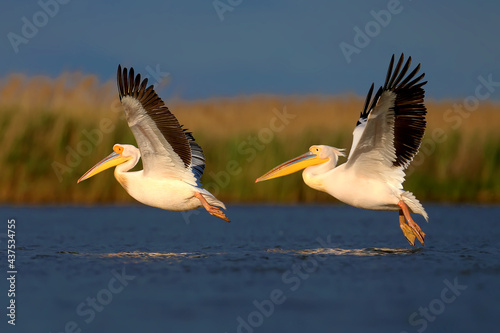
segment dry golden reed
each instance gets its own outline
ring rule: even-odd
[[[56,78],[40,76],[31,77],[15,74],[0,80],[0,136],[3,147],[0,151],[0,201],[4,203],[101,203],[133,201],[114,179],[110,170],[77,185],[76,181],[85,171],[110,153],[114,143],[136,143],[123,117],[114,82],[99,82],[96,76],[77,73],[65,73]],[[163,96],[166,103],[182,124],[192,132],[206,153],[207,166],[203,181],[206,187],[223,200],[231,202],[300,202],[335,201],[328,196],[308,188],[303,183],[299,174],[254,185],[254,179],[278,164],[307,150],[311,144],[324,144],[350,149],[352,132],[365,98],[349,94],[341,96],[284,96],[260,95],[187,101]],[[453,105],[461,100],[427,101],[428,115],[428,127],[420,153],[409,170],[405,188],[414,192],[421,200],[438,201],[500,202],[500,133],[497,128],[500,121],[499,102],[483,101],[476,110],[459,114],[453,111]]]

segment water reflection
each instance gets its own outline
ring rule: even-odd
[[[186,260],[191,260],[202,259],[210,257],[222,255],[227,253],[219,252],[206,253],[198,252],[156,252],[134,251],[127,251],[125,252],[97,253],[78,253],[78,255],[83,256],[87,256],[101,258],[114,258],[123,259],[128,262],[155,261],[180,262]]]
[[[268,249],[267,252],[276,253],[282,253],[302,255],[342,255],[365,256],[373,256],[396,255],[409,255],[421,252],[424,249],[420,248],[413,248],[409,249],[405,248],[376,248],[354,249],[330,248],[319,248],[315,249],[292,250],[274,249]]]
[[[339,256],[377,256],[400,255],[409,255],[421,252],[423,248],[372,248],[354,249],[332,248],[300,249],[292,249],[273,248],[260,251],[254,251],[248,252],[244,251],[233,252],[159,252],[133,251],[102,253],[84,253],[60,251],[59,253],[70,254],[80,256],[99,258],[116,258],[131,262],[159,261],[176,262],[222,257],[226,257],[229,261],[237,257],[243,259],[249,257],[249,252],[257,255],[273,254],[277,255],[281,254],[301,256],[319,255],[324,256],[328,256],[332,255]]]

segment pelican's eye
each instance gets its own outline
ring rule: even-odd
[[[123,152],[124,148],[120,146],[116,146],[112,149],[118,154],[121,154]]]

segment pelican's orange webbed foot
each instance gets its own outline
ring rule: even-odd
[[[199,199],[203,206],[207,211],[208,213],[221,219],[228,222],[231,222],[224,213],[224,212],[217,207],[210,205],[206,200],[201,193],[197,192],[196,191],[195,196],[195,197]]]
[[[403,233],[410,245],[415,246],[415,235],[412,229],[406,223],[403,211],[401,210],[399,210],[399,217],[400,227],[403,232]]]
[[[401,224],[401,219],[407,218],[406,219],[407,223],[413,234],[422,244],[424,246],[425,246],[424,242],[425,234],[418,225],[419,224],[415,223],[411,217],[408,207],[403,201],[399,201],[398,206],[400,207],[403,214],[402,215],[400,211],[400,225],[402,229],[405,236],[410,243],[410,244],[415,245],[410,240],[407,235],[408,230],[406,228],[406,233],[404,229],[408,226],[402,227]]]

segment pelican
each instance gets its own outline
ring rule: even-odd
[[[140,73],[135,77],[133,68],[128,72],[119,65],[117,73],[117,78],[119,97],[124,110],[128,124],[137,142],[139,148],[126,144],[114,144],[112,153],[94,166],[79,179],[77,183],[87,179],[111,167],[116,167],[114,171],[115,177],[120,184],[134,199],[147,205],[167,210],[176,211],[192,210],[203,206],[210,214],[229,222],[230,221],[220,208],[226,209],[225,205],[202,187],[200,180],[205,168],[205,158],[201,147],[196,143],[192,133],[183,128],[155,91],[153,85],[147,86],[147,78],[141,81]],[[129,172],[138,162],[141,157],[144,170]]]
[[[420,68],[420,63],[407,75],[411,62],[410,56],[403,67],[404,57],[403,53],[393,71],[394,55],[392,56],[384,84],[371,99],[375,84],[372,84],[367,95],[363,110],[353,132],[353,140],[350,152],[346,162],[337,166],[338,159],[345,156],[344,149],[321,145],[312,145],[308,152],[276,167],[256,180],[258,182],[287,175],[304,169],[302,174],[304,182],[311,188],[325,192],[345,203],[360,208],[374,210],[398,210],[400,227],[409,243],[415,247],[415,237],[424,245],[425,234],[411,216],[410,212],[422,215],[428,222],[428,215],[418,199],[410,192],[404,190],[402,185],[404,181],[406,169],[419,149],[426,126],[426,109],[423,103],[425,93],[422,87],[428,82],[421,82],[425,74],[416,76]]]

